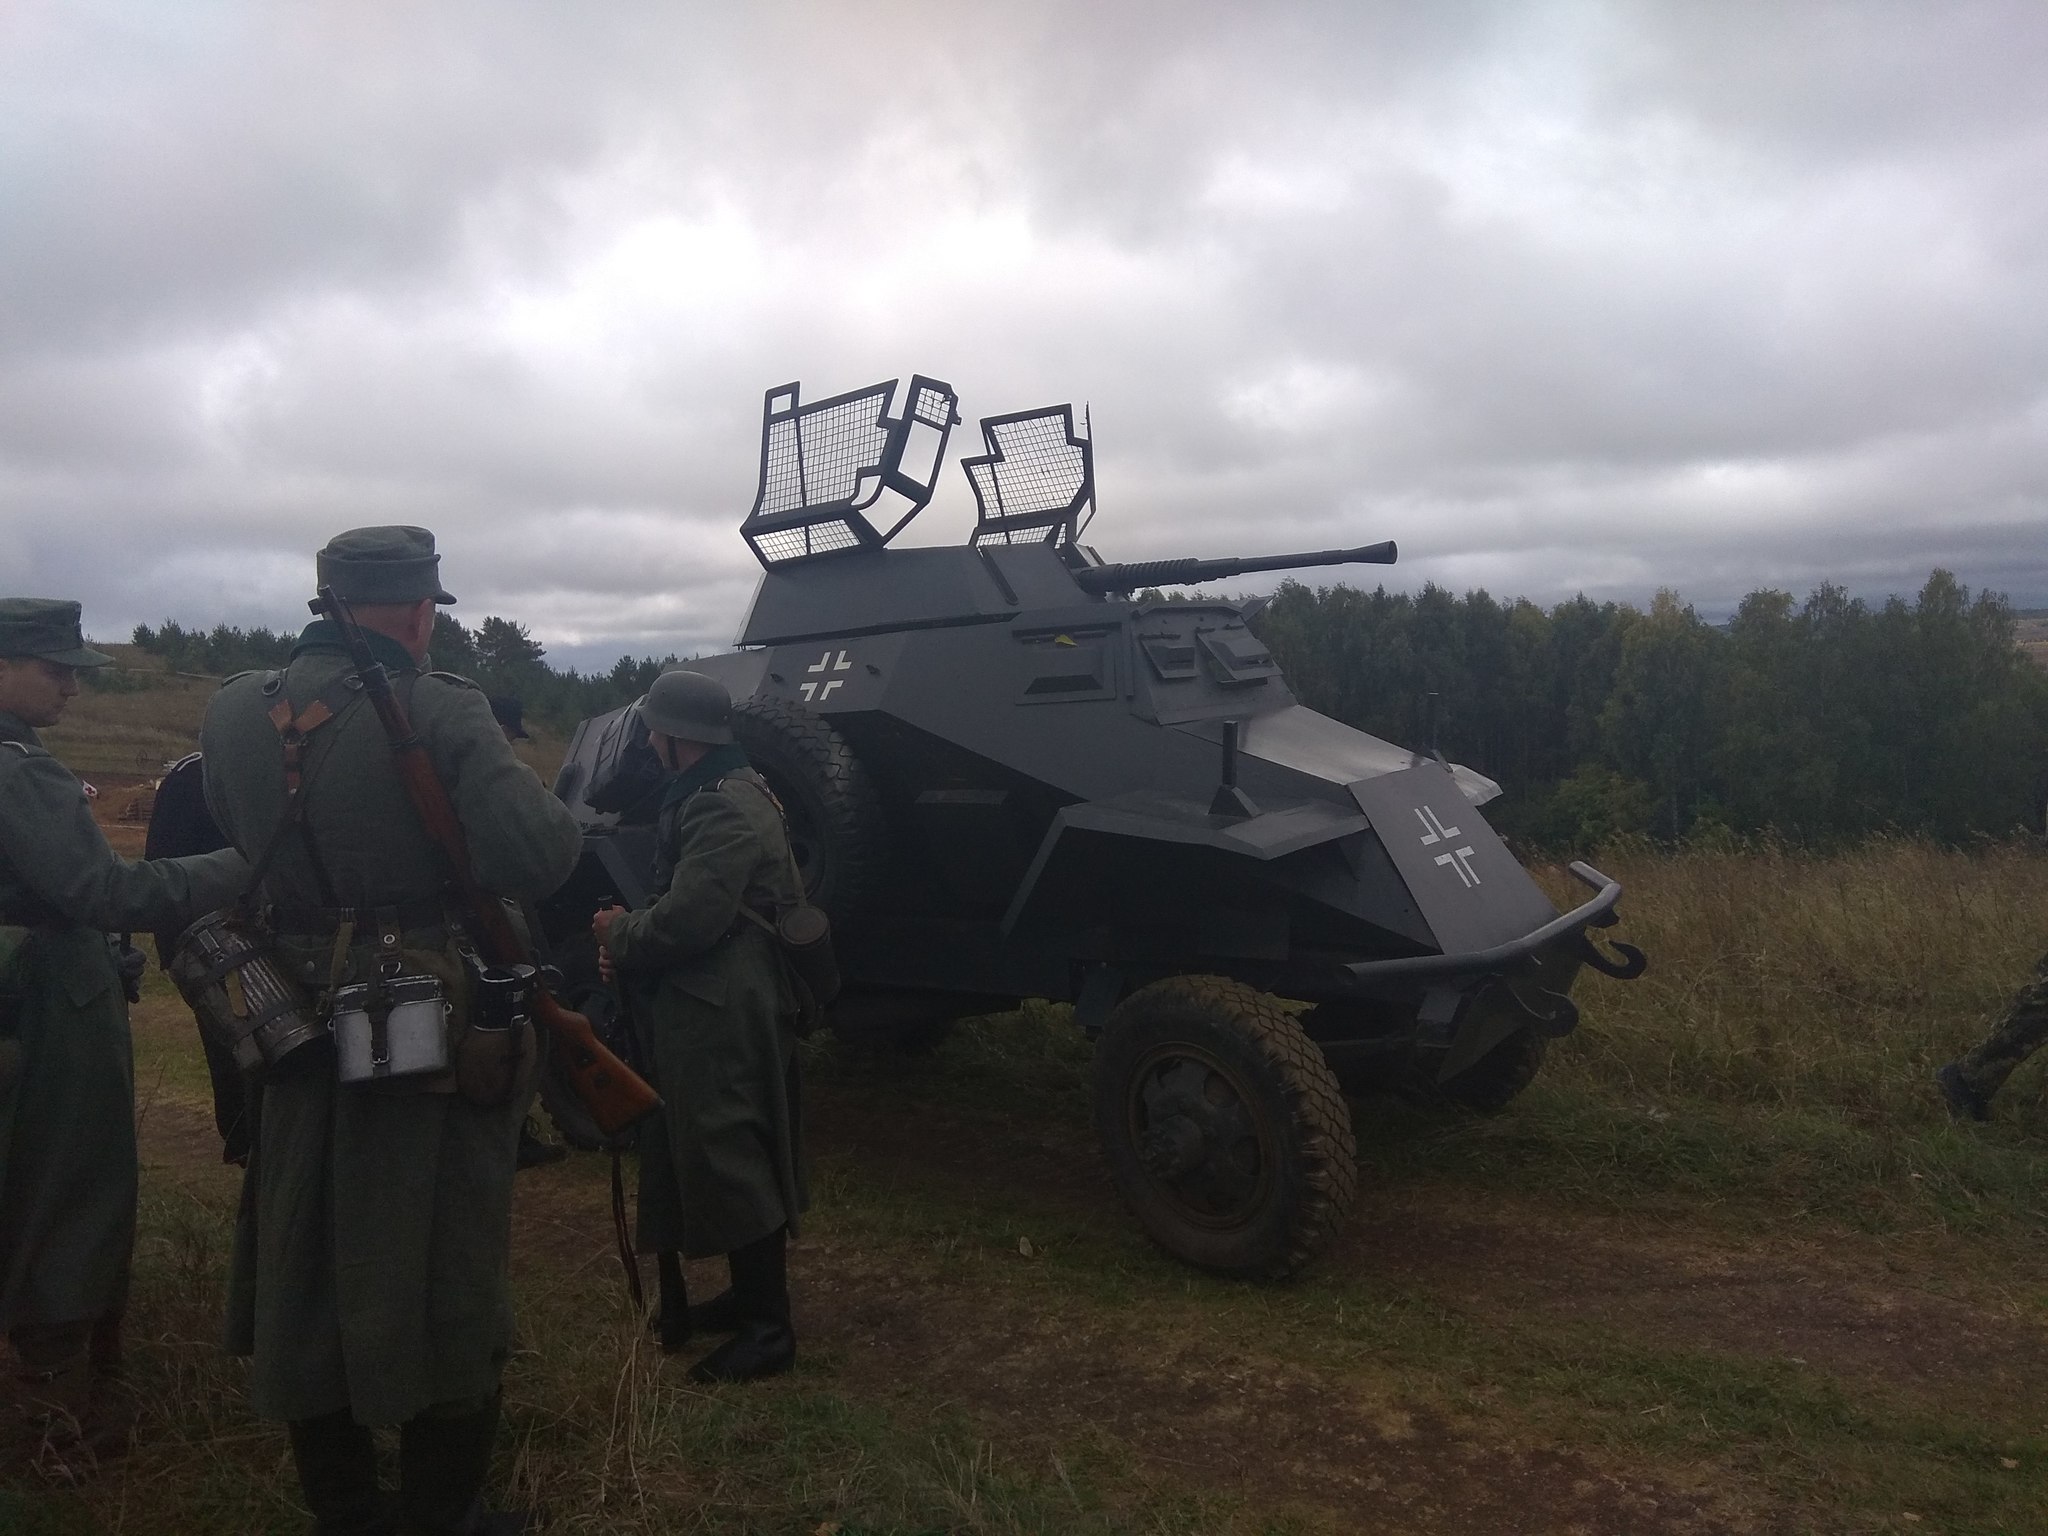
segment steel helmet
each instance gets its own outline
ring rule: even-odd
[[[729,744],[735,740],[731,729],[731,698],[725,686],[712,677],[686,670],[675,670],[657,676],[639,707],[641,718],[649,729],[685,741],[709,745]]]

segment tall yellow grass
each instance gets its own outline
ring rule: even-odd
[[[1625,884],[1620,935],[1646,949],[1652,968],[1625,987],[1589,975],[1577,988],[1587,1025],[1553,1065],[1601,1087],[1650,1095],[1831,1106],[1855,1114],[1937,1113],[1927,1078],[1934,1068],[1980,1038],[2048,946],[2048,851],[2030,840],[1956,851],[1920,839],[1880,839],[1852,851],[1818,854],[1758,842],[1663,852],[1643,847],[1611,850],[1600,866]],[[2041,1102],[2043,1058],[2014,1078],[2013,1099]]]
[[[87,688],[71,701],[59,724],[39,733],[52,753],[77,773],[150,775],[163,764],[197,749],[199,724],[207,702],[218,687],[217,680],[169,673],[160,660],[126,646],[106,647],[115,656],[124,686],[117,691]]]

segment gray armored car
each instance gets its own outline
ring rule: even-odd
[[[1346,1216],[1358,1177],[1344,1086],[1377,1081],[1478,1108],[1501,1107],[1534,1077],[1548,1043],[1577,1022],[1569,993],[1582,966],[1627,979],[1644,965],[1630,946],[1596,947],[1587,930],[1613,924],[1620,886],[1583,863],[1571,866],[1591,897],[1561,914],[1479,814],[1500,788],[1479,773],[1362,733],[1299,704],[1251,624],[1260,605],[1131,595],[1261,570],[1395,560],[1394,545],[1250,559],[1106,564],[1080,539],[1093,505],[1092,445],[1068,406],[982,420],[985,453],[963,461],[980,513],[965,547],[889,547],[931,496],[957,414],[949,385],[917,375],[806,405],[794,383],[767,393],[758,497],[741,530],[765,569],[735,651],[688,664],[725,682],[737,704],[736,734],[784,804],[807,887],[833,919],[845,989],[830,1016],[835,1031],[871,1040],[930,1040],[953,1020],[1038,997],[1072,1003],[1076,1023],[1097,1041],[1097,1122],[1116,1185],[1147,1232],[1174,1255],[1225,1274],[1281,1276],[1306,1263]],[[587,827],[583,865],[544,916],[569,958],[601,899],[647,900],[657,771],[631,707],[580,725],[555,789]],[[576,1107],[549,1093],[562,1127],[575,1135]],[[585,1006],[603,1017],[604,995],[590,983]]]

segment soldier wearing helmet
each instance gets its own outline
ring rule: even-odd
[[[656,884],[662,893],[644,909],[606,908],[592,922],[603,960],[643,1034],[666,1107],[642,1132],[638,1242],[657,1254],[661,1281],[660,1340],[672,1354],[695,1332],[733,1335],[691,1368],[694,1380],[744,1380],[788,1370],[796,1358],[786,1273],[786,1245],[807,1202],[802,1171],[794,994],[772,926],[773,914],[800,901],[802,893],[779,806],[734,739],[728,691],[715,679],[683,669],[658,676],[639,708],[652,748],[668,775],[658,820]],[[707,1304],[689,1306],[679,1259],[722,1255],[727,1256],[731,1287]]]

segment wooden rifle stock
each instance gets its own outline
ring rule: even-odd
[[[502,903],[475,882],[459,817],[427,753],[348,607],[329,587],[321,587],[316,608],[339,623],[365,691],[389,739],[401,779],[429,837],[447,859],[459,902],[480,956],[494,967],[530,963],[529,957]],[[662,1106],[656,1090],[602,1042],[586,1017],[563,1006],[544,986],[536,984],[533,1014],[555,1039],[576,1092],[601,1132],[611,1136]]]

